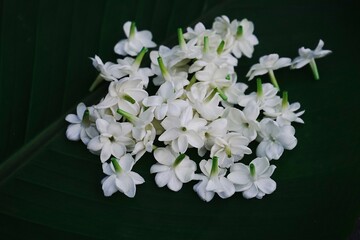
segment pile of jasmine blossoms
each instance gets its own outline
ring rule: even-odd
[[[261,198],[275,191],[276,183],[271,177],[276,167],[271,161],[279,159],[285,150],[292,150],[297,144],[293,123],[304,123],[300,117],[303,113],[298,102],[289,103],[287,91],[281,92],[273,71],[284,67],[301,68],[309,63],[315,78],[319,79],[315,59],[330,54],[331,50],[322,50],[324,43],[320,40],[315,50],[300,48],[298,57],[293,60],[274,54],[263,56],[248,72],[247,76],[251,81],[256,76],[268,74],[272,83],[264,83],[257,77],[257,91],[247,93],[248,85],[237,81],[236,67],[240,58],[244,57],[251,58],[259,39],[253,34],[254,24],[246,19],[230,21],[227,16],[216,17],[210,30],[200,22],[193,28],[187,28],[185,33],[178,28],[178,44],[172,48],[160,46],[158,50],[150,51],[151,67],[141,67],[141,63],[148,49],[156,47],[150,31],[138,31],[134,22],[126,22],[123,27],[127,38],[118,42],[114,48],[116,54],[127,57],[104,63],[97,55],[92,60],[93,65],[100,73],[92,86],[91,91],[102,79],[110,82],[107,95],[96,105],[87,107],[82,103],[78,104],[75,114],[66,115],[66,120],[70,123],[66,132],[67,138],[74,141],[81,140],[90,152],[100,156],[103,171],[106,176],[101,182],[104,195],[108,197],[118,191],[129,197],[135,197],[136,185],[144,183],[144,178],[132,170],[135,164],[140,161],[146,152],[152,153],[155,160],[148,158],[144,161],[154,161],[149,172],[155,175],[155,182],[160,187],[166,186],[173,191],[179,191],[185,183],[195,181],[194,190],[203,201],[211,201],[216,194],[222,198],[229,198],[236,192],[241,192],[244,198]],[[253,153],[257,156],[248,164],[241,163],[242,158]],[[146,91],[149,84],[157,86],[157,92],[153,95]],[[251,142],[257,143],[253,149],[248,147]],[[199,155],[194,158],[189,152]]]

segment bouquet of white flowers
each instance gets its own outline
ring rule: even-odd
[[[102,79],[110,82],[107,95],[96,105],[87,107],[81,102],[77,107],[76,114],[67,114],[66,119],[70,124],[66,132],[68,140],[81,140],[91,152],[100,156],[103,172],[107,175],[102,181],[102,187],[105,197],[119,191],[130,197],[135,197],[136,185],[144,183],[144,179],[131,169],[146,152],[152,152],[156,161],[149,171],[155,175],[155,182],[160,187],[166,186],[173,191],[179,191],[185,182],[198,181],[193,188],[203,200],[210,201],[216,193],[222,198],[227,198],[240,191],[245,198],[261,198],[266,194],[271,194],[276,188],[276,183],[271,177],[276,167],[269,162],[279,159],[285,150],[292,150],[297,144],[293,123],[303,123],[299,103],[288,103],[288,93],[284,91],[278,96],[280,89],[274,74],[274,70],[284,67],[300,68],[309,63],[317,80],[319,76],[314,59],[329,54],[330,50],[322,50],[323,44],[322,40],[314,51],[303,48],[299,49],[300,56],[293,61],[289,58],[281,58],[275,53],[260,58],[259,63],[252,66],[247,75],[250,81],[256,76],[268,73],[272,83],[263,83],[258,77],[256,91],[246,94],[247,85],[237,81],[236,67],[241,57],[251,58],[258,40],[254,33],[254,24],[246,19],[230,21],[227,16],[216,17],[211,29],[206,29],[202,23],[196,24],[194,28],[187,28],[185,33],[178,28],[178,44],[171,49],[161,45],[158,50],[150,52],[151,68],[141,68],[141,62],[148,49],[156,46],[149,31],[138,31],[134,22],[126,22],[123,27],[127,38],[118,42],[113,50],[118,54],[133,56],[104,63],[97,55],[92,60],[94,66],[100,73],[92,86],[91,91]],[[247,165],[239,162],[244,156],[256,152],[256,158]],[[146,90],[151,81],[157,87],[157,92],[152,95]],[[190,159],[189,149],[196,149],[198,157]],[[252,141],[259,142],[253,150],[248,146]]]

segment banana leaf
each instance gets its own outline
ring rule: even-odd
[[[355,230],[355,224],[360,215],[360,135],[359,94],[355,90],[360,87],[358,21],[359,4],[355,1],[261,1],[212,1],[208,0],[192,1],[139,0],[135,1],[97,0],[82,1],[4,0],[0,2],[0,80],[1,131],[0,140],[0,239],[106,239],[110,238],[129,239],[336,239],[348,239]],[[64,119],[67,113],[72,112],[79,101],[94,105],[106,93],[107,87],[105,83],[92,93],[87,91],[97,74],[88,58],[96,54],[109,61],[116,58],[113,49],[114,44],[123,37],[122,24],[128,20],[135,20],[139,29],[151,29],[156,42],[162,44],[176,44],[176,28],[192,26],[200,20],[209,28],[214,18],[221,15],[240,19],[246,18],[254,22],[256,35],[260,41],[252,59],[241,59],[237,69],[239,81],[246,81],[245,74],[261,55],[277,53],[281,56],[294,58],[300,46],[315,47],[320,38],[324,40],[326,49],[332,49],[334,53],[317,62],[321,80],[315,81],[309,68],[298,70],[283,69],[276,73],[281,88],[288,91],[290,102],[298,101],[306,111],[303,117],[305,124],[296,126],[297,147],[292,151],[285,152],[281,159],[274,163],[277,167],[273,177],[277,182],[277,191],[261,200],[246,200],[239,193],[226,200],[215,198],[209,203],[203,202],[192,189],[193,183],[187,184],[177,193],[156,186],[154,178],[148,171],[155,161],[151,154],[146,154],[134,169],[146,179],[145,184],[138,186],[136,197],[132,200],[121,194],[116,194],[109,198],[103,196],[100,181],[104,177],[98,157],[89,153],[83,144],[66,140],[65,133],[67,124]],[[255,90],[255,82],[249,82],[250,89]]]

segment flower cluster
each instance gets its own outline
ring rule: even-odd
[[[178,44],[172,48],[161,46],[156,50],[150,52],[151,67],[141,68],[142,60],[148,49],[156,46],[149,31],[138,31],[134,22],[125,22],[124,31],[127,38],[118,42],[114,49],[117,54],[133,56],[117,59],[117,63],[109,62],[104,63],[97,55],[92,59],[93,65],[100,73],[91,88],[92,90],[102,79],[110,82],[107,95],[96,105],[87,107],[82,103],[78,105],[76,114],[70,114],[65,118],[70,124],[66,133],[69,140],[82,140],[91,153],[99,155],[102,163],[103,171],[107,176],[102,180],[102,187],[105,197],[119,191],[130,197],[135,197],[136,185],[144,183],[144,179],[138,174],[132,171],[133,166],[147,153],[152,153],[156,161],[150,169],[150,173],[155,174],[155,182],[160,187],[166,186],[173,191],[179,191],[185,182],[198,181],[192,189],[205,201],[210,201],[216,194],[222,198],[227,198],[240,191],[245,198],[261,198],[266,194],[271,194],[276,188],[276,183],[271,177],[276,167],[269,163],[280,158],[284,151],[293,149],[297,144],[294,123],[303,123],[299,103],[288,103],[288,92],[279,93],[278,84],[263,83],[258,77],[256,92],[245,93],[248,87],[245,83],[238,82],[235,69],[241,57],[251,58],[258,40],[254,33],[254,24],[246,19],[230,21],[227,16],[216,17],[211,29],[207,29],[202,23],[196,24],[194,28],[187,28],[185,33],[178,28]],[[314,58],[326,55],[330,51],[322,50],[322,40],[315,51],[304,49],[299,50],[300,56],[293,61],[273,54],[260,58],[260,63],[253,66],[248,73],[249,81],[255,76],[267,73],[275,80],[273,70],[292,65],[295,69],[313,62]],[[256,157],[248,164],[242,162],[243,156],[255,153]],[[157,92],[151,96],[146,90],[149,84],[157,86]],[[255,147],[250,148],[250,142],[255,142]]]

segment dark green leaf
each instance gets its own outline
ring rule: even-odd
[[[354,1],[209,1],[99,1],[45,1],[5,0],[1,3],[0,60],[0,103],[2,107],[0,122],[2,129],[0,140],[1,161],[0,170],[0,236],[5,239],[50,239],[114,238],[125,239],[318,239],[345,239],[349,236],[360,213],[359,194],[360,175],[359,96],[359,44],[356,10],[360,6]],[[86,91],[97,74],[88,58],[97,54],[106,60],[114,60],[113,46],[123,36],[122,25],[126,20],[135,20],[139,28],[151,30],[157,43],[167,40],[176,42],[176,29],[202,20],[209,28],[213,18],[223,14],[239,19],[247,18],[255,23],[255,33],[260,41],[253,59],[240,59],[238,71],[240,81],[244,81],[247,70],[260,56],[275,52],[287,57],[295,57],[300,46],[314,48],[321,37],[325,42],[325,48],[333,50],[333,54],[317,62],[321,81],[315,81],[309,68],[293,71],[285,69],[276,72],[280,87],[289,92],[289,102],[299,101],[306,112],[303,118],[306,124],[297,127],[298,146],[292,151],[287,151],[280,160],[273,163],[278,167],[273,175],[278,185],[277,191],[261,200],[244,200],[240,193],[226,200],[216,198],[210,203],[202,202],[192,190],[192,184],[188,184],[178,193],[158,188],[148,170],[155,160],[149,153],[134,168],[147,182],[137,188],[136,198],[130,199],[119,193],[109,198],[103,196],[100,181],[104,177],[98,157],[89,153],[83,144],[65,139],[66,124],[63,118],[69,108],[73,110],[78,102],[95,103],[106,93],[105,84],[91,95]],[[257,89],[254,81],[249,83],[252,90]],[[270,81],[264,76],[263,82]]]

